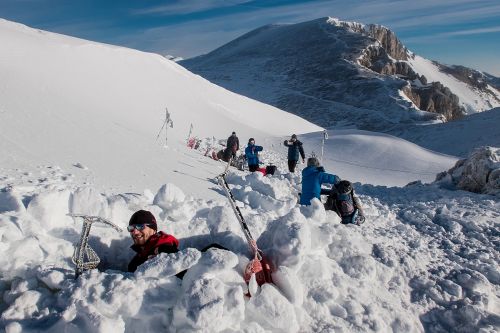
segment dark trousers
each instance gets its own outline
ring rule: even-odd
[[[288,160],[288,167],[290,172],[293,173],[295,170],[295,168],[298,162],[297,160]]]
[[[258,164],[256,165],[249,165],[248,168],[249,166],[249,171],[252,172],[254,172],[258,170],[259,166]]]

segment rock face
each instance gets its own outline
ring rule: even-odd
[[[500,148],[490,147],[481,147],[474,150],[472,154],[466,159],[459,160],[454,167],[446,172],[441,173],[437,175],[436,182],[442,185],[455,187],[458,189],[479,193],[492,194],[490,195],[500,196]]]
[[[426,111],[438,113],[444,116],[444,120],[454,120],[462,118],[464,115],[464,109],[460,106],[458,97],[452,93],[449,89],[438,82],[433,82],[432,84],[421,86],[411,85],[404,88],[403,91],[419,109]]]
[[[259,100],[300,116],[323,127],[338,126],[354,126],[361,129],[387,131],[396,130],[409,124],[425,121],[444,121],[462,118],[464,111],[458,97],[440,82],[427,83],[427,78],[416,72],[411,63],[415,56],[401,42],[391,30],[379,25],[366,25],[329,18],[324,18],[291,25],[268,25],[252,31],[205,55],[180,62],[183,66],[215,83],[240,94]]]
[[[362,55],[358,60],[359,64],[381,74],[388,75],[397,75],[399,78],[407,80],[409,84],[403,88],[403,91],[410,100],[421,110],[443,115],[444,120],[454,120],[462,118],[465,113],[464,108],[460,106],[458,97],[451,92],[449,88],[445,87],[439,82],[434,82],[428,85],[426,78],[416,73],[410,65],[406,62],[412,55],[391,30],[379,25],[368,25],[366,28],[356,26],[355,31],[366,34],[372,38],[376,39],[379,43],[368,47],[364,51]],[[483,82],[483,88],[486,88],[487,84]],[[477,79],[474,83],[481,82]]]

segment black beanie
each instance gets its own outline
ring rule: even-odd
[[[255,141],[254,138],[250,138],[248,141],[249,144],[251,141]]]
[[[292,134],[291,138],[293,139],[297,139],[297,135],[296,134]]]
[[[143,210],[139,210],[132,215],[129,222],[129,225],[140,224],[149,224],[152,229],[157,230],[157,224],[156,220],[154,216],[151,212]]]

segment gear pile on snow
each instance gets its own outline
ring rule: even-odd
[[[500,148],[492,147],[481,147],[475,149],[467,159],[463,159],[458,161],[453,168],[445,172],[438,174],[436,178],[436,182],[441,185],[454,187],[460,189],[477,193],[492,194],[490,195],[500,196]]]

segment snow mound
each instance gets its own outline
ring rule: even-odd
[[[447,171],[439,174],[436,179],[436,182],[445,186],[452,186],[456,188],[477,193],[492,194],[490,195],[500,196],[500,148],[490,147],[479,147],[473,151],[468,158],[459,160],[454,167]]]

